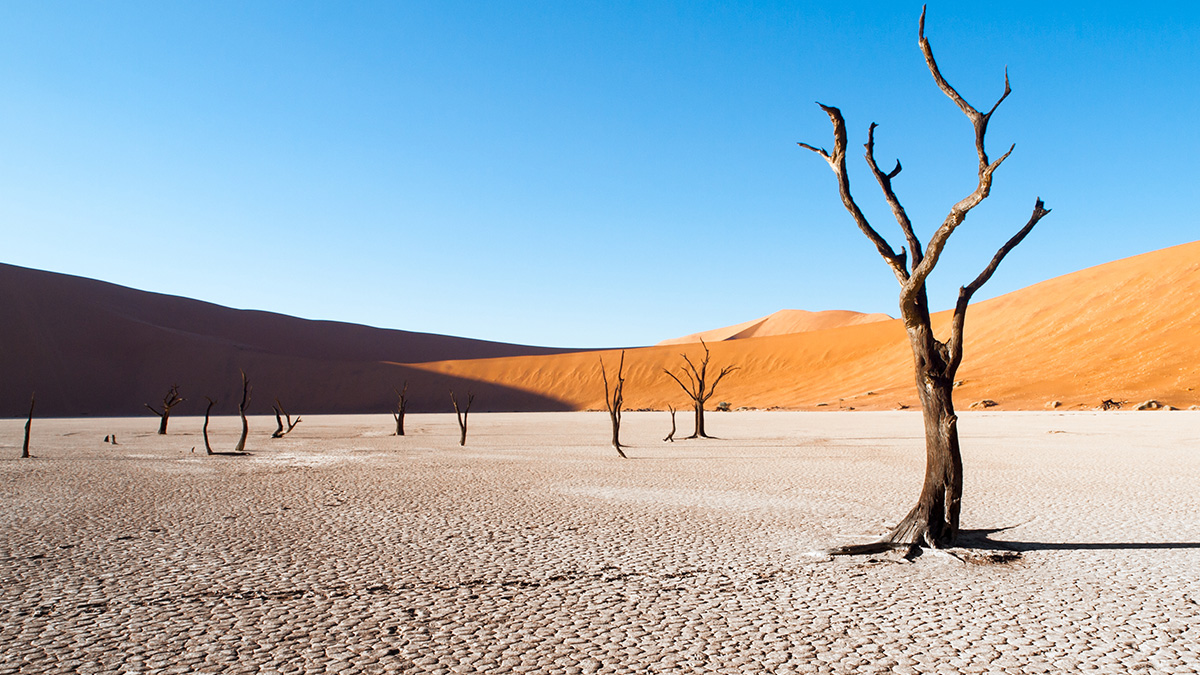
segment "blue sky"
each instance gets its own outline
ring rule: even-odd
[[[840,106],[849,122],[853,191],[875,224],[898,248],[902,240],[860,156],[868,125],[876,121],[880,164],[904,163],[896,188],[924,240],[975,181],[971,125],[933,83],[917,47],[917,3],[441,2],[5,2],[0,8],[0,261],[248,308],[388,327],[551,346],[637,346],[790,308],[896,313],[896,281],[842,209],[828,166],[795,142],[831,145],[830,124],[813,101]],[[988,108],[1002,91],[1006,65],[1015,91],[994,116],[988,139],[994,157],[1015,142],[1016,150],[998,173],[992,195],[954,236],[932,281],[933,304],[943,309],[1027,217],[1038,195],[1054,210],[976,297],[990,297],[1095,264],[1198,239],[1200,10],[1173,4],[1012,3],[932,3],[926,27],[944,74],[977,107]]]

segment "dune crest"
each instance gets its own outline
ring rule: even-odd
[[[845,310],[812,311],[792,309],[783,309],[761,318],[739,324],[661,341],[655,346],[697,343],[702,339],[706,342],[743,339],[817,331],[876,322],[892,320],[889,315],[878,313],[867,314]]]

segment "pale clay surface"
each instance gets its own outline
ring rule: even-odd
[[[157,418],[34,420],[32,460],[17,460],[24,420],[0,420],[0,673],[293,673],[454,672],[621,673],[667,672],[880,673],[1199,672],[1200,657],[1200,413],[962,413],[965,472],[964,528],[1013,528],[989,535],[1023,552],[1016,562],[978,564],[992,549],[967,549],[976,563],[932,553],[907,564],[892,556],[829,559],[813,550],[868,538],[903,515],[917,495],[924,461],[919,413],[711,413],[708,428],[722,440],[666,442],[667,413],[627,413],[623,433],[631,460],[620,460],[606,443],[610,431],[605,413],[472,414],[467,448],[459,448],[454,415],[409,415],[406,438],[393,437],[388,416],[307,417],[288,438],[270,440],[273,420],[253,418],[248,457],[205,457],[197,417],[172,418],[168,437],[156,436]],[[233,417],[213,422],[217,449],[232,449],[239,427]],[[692,421],[680,412],[681,437]],[[120,446],[100,442],[115,432]]]

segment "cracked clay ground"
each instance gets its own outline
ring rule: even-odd
[[[966,477],[963,524],[974,547],[904,562],[893,557],[830,559],[814,551],[876,534],[903,514],[920,489],[923,453],[918,413],[711,413],[712,441],[661,442],[670,425],[664,413],[629,413],[622,432],[631,460],[615,457],[604,413],[472,414],[467,448],[459,448],[453,415],[410,415],[405,438],[392,437],[388,416],[308,417],[285,439],[267,439],[274,422],[255,417],[247,457],[203,457],[198,418],[173,417],[167,437],[156,436],[157,418],[33,420],[33,459],[18,460],[23,420],[0,420],[0,673],[450,673],[650,673],[661,672],[883,673],[1200,672],[1200,413],[964,413],[961,421]],[[239,428],[236,418],[213,420],[215,445],[232,448]],[[100,442],[115,432],[119,446]]]

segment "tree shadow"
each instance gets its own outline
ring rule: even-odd
[[[1200,542],[1042,542],[992,539],[991,535],[1013,529],[1021,525],[999,528],[967,530],[961,530],[955,547],[983,551],[1023,553],[1032,551],[1141,550],[1167,550],[1200,549]]]

